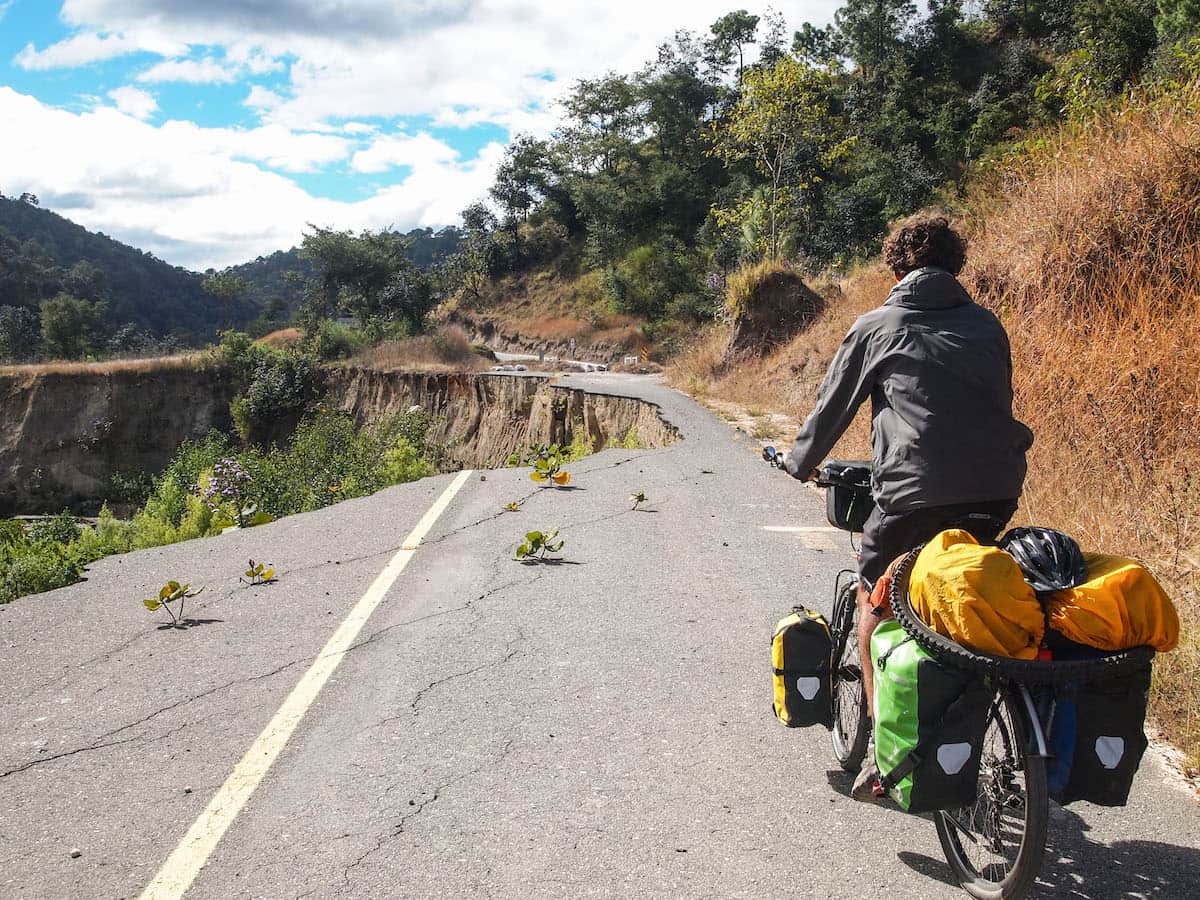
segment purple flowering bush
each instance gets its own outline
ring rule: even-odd
[[[199,499],[217,516],[224,514],[241,528],[252,524],[257,512],[257,505],[254,498],[254,479],[236,457],[223,457],[215,462],[206,482],[202,481],[197,485]]]

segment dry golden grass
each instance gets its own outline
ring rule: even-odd
[[[303,342],[304,336],[299,328],[290,327],[271,332],[257,339],[256,343],[276,348],[280,348],[297,346]]]
[[[563,274],[550,270],[538,271],[506,276],[487,286],[479,300],[469,301],[460,296],[452,308],[458,313],[475,319],[492,321],[505,333],[518,334],[526,339],[563,342],[573,338],[581,345],[602,343],[634,350],[642,346],[641,320],[633,316],[600,312],[606,307],[599,274],[592,272],[581,275]],[[440,312],[444,315],[451,311],[449,306]]]
[[[970,260],[962,280],[978,299],[999,314],[1012,337],[1016,412],[1036,433],[1019,520],[1062,528],[1077,536],[1084,547],[1138,557],[1146,561],[1174,597],[1184,629],[1179,648],[1156,662],[1152,712],[1161,733],[1182,748],[1192,767],[1200,763],[1200,493],[1200,114],[1200,85],[1168,97],[1141,98],[1089,127],[1049,136],[1029,156],[1016,159],[972,197]],[[808,413],[824,370],[853,319],[884,299],[893,279],[882,265],[871,266],[824,292],[829,306],[809,330],[772,355],[716,378],[728,333],[719,327],[701,336],[670,373],[673,383],[702,397],[779,409],[799,419]],[[869,452],[869,422],[863,412],[833,454],[855,457]]]
[[[1200,84],[1168,97],[1141,97],[1082,132],[1068,130],[1052,138],[1025,168],[1010,166],[988,197],[979,199],[966,285],[1005,320],[1013,345],[1017,412],[1037,435],[1021,516],[1070,530],[1085,546],[1145,559],[1174,596],[1185,629],[1179,650],[1163,656],[1156,666],[1154,708],[1159,726],[1196,761],[1200,754],[1200,580],[1200,348]]]
[[[19,377],[49,375],[107,375],[132,372],[147,373],[170,369],[201,367],[209,359],[208,355],[202,352],[195,353],[147,358],[116,359],[96,362],[55,361],[35,364],[0,366],[0,376]]]
[[[433,334],[392,341],[386,341],[365,350],[349,360],[347,364],[379,371],[465,372],[486,370],[491,362],[474,352],[465,332],[456,326],[444,326]]]

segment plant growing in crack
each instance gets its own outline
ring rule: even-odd
[[[629,499],[632,505],[631,509],[635,511],[638,509],[641,504],[648,502],[648,499],[644,491],[639,490],[631,494]]]
[[[277,581],[275,570],[270,564],[257,563],[252,559],[250,559],[248,568],[238,580],[250,585],[269,584]]]
[[[533,468],[529,477],[538,484],[552,483],[560,487],[567,485],[570,481],[570,474],[561,468],[570,458],[570,452],[557,444],[532,446],[523,454],[514,453],[508,460],[510,465],[531,465]]]
[[[144,606],[152,612],[160,610],[165,610],[170,618],[170,627],[184,627],[184,603],[186,599],[197,596],[204,588],[192,591],[189,584],[182,584],[173,580],[166,583],[160,590],[157,598],[147,598],[142,601]],[[172,609],[172,603],[178,603],[178,609]]]
[[[559,530],[555,529],[545,533],[537,530],[526,533],[524,542],[516,548],[516,559],[525,562],[533,562],[546,561],[548,553],[559,553],[566,542],[562,539],[558,538]]]
[[[521,501],[513,501],[504,505],[502,508],[504,511],[515,512],[519,511],[521,506]]]

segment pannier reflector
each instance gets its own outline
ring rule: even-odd
[[[821,689],[822,683],[821,679],[813,676],[803,676],[796,679],[796,688],[798,692],[804,700],[809,701],[813,700]]]
[[[1096,739],[1095,747],[1097,756],[1102,764],[1107,769],[1115,769],[1124,755],[1124,739],[1118,736],[1101,736]]]
[[[956,775],[970,759],[972,747],[970,743],[962,742],[963,743],[945,744],[938,747],[937,754],[938,764],[947,775]]]

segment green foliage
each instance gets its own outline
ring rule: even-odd
[[[80,536],[81,529],[74,515],[68,510],[63,510],[60,514],[35,520],[28,527],[26,532],[29,542],[51,541],[65,544],[69,544]]]
[[[362,328],[400,326],[408,333],[418,333],[435,302],[430,278],[410,262],[406,254],[408,243],[403,235],[388,231],[356,233],[315,228],[302,239],[301,254],[315,267],[316,273],[307,286],[305,310],[302,319],[306,332],[312,334],[322,320],[339,313],[356,317]]]
[[[636,449],[642,449],[641,439],[636,426],[631,426],[629,430],[624,437],[618,446],[623,449],[631,450]]]
[[[51,211],[14,199],[0,198],[0,303],[35,312],[41,301],[63,293],[91,303],[106,300],[101,331],[132,325],[131,333],[149,334],[153,350],[171,334],[173,344],[197,345],[215,334],[219,317],[226,320],[230,310],[219,310],[201,286],[202,277],[100,234],[91,233]],[[252,318],[252,307],[242,298],[232,305],[233,320],[240,323]],[[27,349],[23,359],[36,355]]]
[[[779,257],[781,229],[794,204],[804,205],[807,193],[825,178],[833,165],[849,154],[855,139],[846,135],[842,124],[832,112],[831,98],[835,85],[833,74],[784,57],[771,69],[757,69],[744,77],[742,95],[728,120],[714,128],[714,153],[729,165],[745,160],[752,163],[756,172],[765,178],[765,190],[717,213],[720,224],[744,222],[759,214],[770,223],[756,249],[773,259]]]
[[[618,311],[631,313],[651,318],[661,318],[680,295],[693,295],[701,290],[698,262],[676,238],[665,236],[654,243],[633,248],[615,267],[606,271],[604,277],[605,289],[612,305]]]
[[[64,293],[42,301],[40,305],[40,316],[42,339],[47,352],[53,357],[63,359],[80,359],[97,346],[102,333],[105,305],[103,301],[92,302]]]
[[[321,374],[315,356],[290,348],[278,349],[254,342],[244,332],[226,331],[216,352],[217,358],[232,368],[241,388],[229,407],[235,429],[244,442],[265,442],[275,437],[314,405],[319,390]]]
[[[170,621],[170,627],[178,628],[186,626],[187,621],[184,617],[184,606],[186,599],[197,596],[204,588],[192,591],[189,584],[182,584],[173,580],[166,583],[160,590],[157,597],[144,599],[142,603],[151,612],[162,610],[168,614]],[[171,606],[175,603],[179,604],[177,609]]]
[[[355,328],[346,324],[324,319],[308,337],[308,348],[315,357],[323,361],[345,359],[365,349],[371,340],[362,329]]]
[[[524,541],[516,548],[515,559],[527,562],[537,562],[546,560],[548,553],[559,553],[565,544],[564,540],[558,538],[559,530],[555,529],[545,533],[535,530],[526,533]]]
[[[273,583],[277,580],[275,570],[269,564],[257,563],[251,558],[247,569],[239,578],[239,580],[251,585],[269,584]]]

